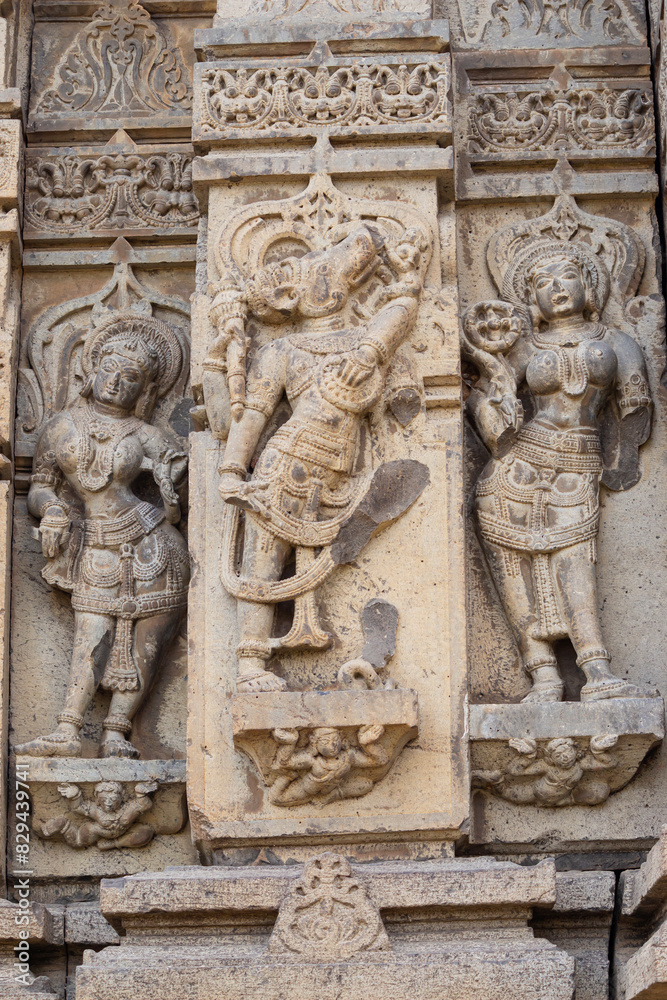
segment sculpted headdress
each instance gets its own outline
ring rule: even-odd
[[[150,383],[137,405],[137,415],[144,419],[148,418],[156,399],[164,397],[175,384],[181,372],[184,360],[181,345],[173,329],[165,323],[152,316],[142,316],[128,311],[114,313],[88,336],[82,354],[81,363],[85,379],[81,395],[90,396],[94,374],[103,355],[115,348],[119,353],[134,357],[144,371],[148,374]]]
[[[627,298],[635,293],[645,267],[645,253],[642,241],[633,229],[621,222],[582,211],[571,196],[563,195],[556,198],[553,208],[544,215],[504,227],[491,238],[487,250],[487,261],[491,275],[503,299],[516,305],[524,306],[530,303],[530,280],[533,269],[543,260],[560,255],[576,262],[587,275],[591,287],[595,308],[601,312],[608,299],[615,300],[622,312]]]

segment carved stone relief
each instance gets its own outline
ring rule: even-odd
[[[119,132],[112,139],[105,150],[93,149],[80,152],[34,151],[28,156],[26,183],[26,235],[82,235],[102,231],[148,229],[152,230],[195,229],[199,218],[198,203],[192,189],[192,154],[176,151],[140,150],[125,133]]]
[[[287,685],[264,667],[275,649],[325,649],[332,641],[320,623],[314,592],[337,567],[355,558],[378,529],[401,516],[428,484],[428,470],[416,461],[393,462],[355,475],[361,420],[405,373],[393,357],[414,326],[432,239],[428,226],[408,205],[351,202],[339,193],[325,174],[316,176],[302,197],[249,207],[232,218],[217,240],[221,281],[211,312],[219,333],[206,362],[205,398],[218,414],[228,399],[230,421],[213,429],[228,439],[220,471],[220,491],[226,502],[221,569],[224,586],[239,601],[238,691],[283,690]],[[275,338],[248,359],[245,324],[251,316],[275,327],[290,324],[285,336]],[[274,416],[284,391],[292,406],[292,415],[265,443],[250,480],[246,481],[248,466],[266,426]],[[294,620],[288,634],[273,640],[273,604],[295,598]],[[346,327],[343,310],[359,287],[369,295],[354,327]],[[246,512],[241,574],[234,568],[240,509]],[[280,582],[282,570],[291,551],[296,553],[296,575]]]
[[[156,403],[181,387],[187,378],[188,340],[184,327],[156,318],[153,307],[169,310],[181,320],[188,314],[186,303],[147,291],[136,279],[129,264],[118,262],[111,280],[97,293],[53,307],[44,314],[27,335],[31,368],[24,370],[19,412],[34,414],[32,423],[23,417],[22,429],[37,439],[27,510],[39,521],[39,535],[46,564],[41,574],[49,584],[72,595],[75,631],[67,697],[54,732],[19,745],[16,751],[33,756],[75,757],[81,754],[80,729],[98,686],[112,692],[111,705],[103,726],[100,757],[136,757],[138,752],[129,740],[133,718],[145,698],[165,651],[178,630],[185,611],[189,573],[188,547],[177,527],[182,509],[177,489],[184,479],[188,459],[171,434],[151,422]],[[141,498],[131,488],[144,469],[152,475],[160,499],[155,503]]]
[[[591,738],[587,746],[579,747],[573,738],[565,737],[556,738],[541,744],[532,739],[510,739],[507,744],[517,755],[510,763],[505,771],[472,771],[472,787],[484,788],[514,803],[523,805],[530,804],[552,807],[575,805],[596,805],[606,801],[611,791],[607,773],[616,767],[617,761],[612,751],[618,742],[617,735],[605,735]]]
[[[226,838],[244,835],[240,803],[252,787],[256,811],[250,836],[297,835],[304,825],[322,832],[348,831],[359,819],[394,829],[448,822],[455,796],[448,747],[453,699],[447,693],[462,659],[448,660],[448,644],[458,625],[442,630],[437,611],[412,613],[406,579],[423,597],[425,609],[463,576],[448,577],[449,553],[432,566],[444,585],[423,584],[422,517],[438,518],[433,506],[461,504],[448,493],[460,435],[460,385],[452,290],[441,283],[436,244],[435,188],[428,179],[391,198],[369,198],[367,181],[335,183],[322,172],[307,184],[293,178],[284,197],[263,197],[263,187],[239,194],[219,187],[208,207],[208,320],[195,323],[198,334],[193,392],[202,399],[191,459],[206,487],[189,534],[199,573],[190,594],[190,618],[210,639],[194,652],[193,692],[201,711],[191,712],[190,746],[214,743],[210,756],[191,762],[197,776],[190,806],[195,837],[223,852]],[[443,790],[431,816],[412,800],[411,769],[425,765]],[[434,677],[425,663],[437,655],[445,667]],[[369,626],[373,613],[384,622],[375,639]],[[418,734],[427,751],[411,743]]]
[[[0,199],[4,204],[15,203],[18,198],[21,172],[21,122],[14,120],[0,120]]]
[[[187,818],[185,795],[185,761],[134,761],[119,758],[91,759],[56,758],[39,760],[29,757],[18,757],[19,768],[29,775],[33,830],[41,842],[58,843],[67,848],[82,849],[94,848],[104,852],[120,849],[132,850],[148,846],[155,836],[170,836],[182,830]]]
[[[576,49],[550,53],[546,66],[542,51],[508,53],[512,77],[510,84],[501,81],[482,53],[459,53],[456,57],[456,184],[459,198],[503,196],[509,191],[518,194],[600,191],[601,184],[615,190],[650,190],[655,183],[649,164],[656,151],[653,100],[646,50],[628,49],[621,64],[608,56],[582,80]],[[509,165],[515,168],[508,177]]]
[[[385,674],[386,665],[394,650],[398,615],[395,607],[379,599],[367,603],[361,616],[365,645],[360,657],[343,664],[338,673],[338,692],[318,692],[316,699],[302,694],[297,709],[285,696],[272,696],[262,714],[262,697],[237,696],[234,703],[236,744],[252,758],[268,787],[270,803],[284,807],[301,805],[312,801],[321,806],[345,798],[359,798],[369,793],[377,782],[387,774],[406,743],[417,735],[416,695],[397,690],[394,681]],[[365,711],[370,721],[358,724]],[[370,699],[359,692],[374,692]],[[336,718],[340,725],[327,725]],[[277,719],[281,725],[270,728]]]
[[[583,0],[485,0],[476,0],[472,4],[457,0],[457,9],[466,42],[489,49],[616,45],[646,43],[646,20],[643,6],[635,0],[594,0],[588,3]]]
[[[353,874],[349,863],[342,855],[326,852],[306,863],[301,877],[282,902],[269,944],[269,951],[275,955],[290,956],[303,962],[320,962],[346,960],[363,953],[389,950],[391,946],[377,907],[372,901],[362,881]]]
[[[250,24],[278,21],[282,22],[284,18],[301,20],[305,17],[312,21],[322,21],[330,23],[343,20],[348,21],[350,17],[357,18],[388,20],[400,20],[418,17],[424,18],[430,16],[431,6],[424,0],[245,0],[240,4],[235,4],[228,0],[218,0],[217,17],[221,20],[242,18]]]
[[[326,175],[319,175],[298,198],[255,205],[234,215],[220,232],[217,243],[220,284],[210,312],[219,332],[205,363],[205,398],[215,432],[228,438],[220,470],[220,492],[226,502],[222,541],[221,574],[224,587],[238,600],[238,693],[284,691],[287,683],[266,667],[276,650],[326,650],[333,639],[323,627],[315,593],[337,567],[354,559],[380,528],[400,517],[417,499],[429,481],[428,469],[417,461],[395,461],[357,472],[360,428],[364,415],[399,387],[405,389],[406,369],[393,359],[415,320],[432,242],[429,228],[408,205],[354,202],[339,193]],[[374,779],[360,772],[370,768],[378,781],[392,760],[377,742],[384,732],[382,715],[356,731],[343,734],[333,713],[326,725],[301,736],[288,717],[272,731],[271,801],[282,806],[363,795],[373,787]],[[249,355],[245,323],[252,318],[288,330]],[[293,622],[287,633],[275,638],[274,604],[294,598]],[[367,293],[354,326],[346,326],[344,310],[357,288]],[[293,413],[277,430],[271,423],[285,391]],[[240,574],[236,567],[241,511],[245,520]],[[279,579],[291,552],[297,561],[295,575]],[[251,477],[247,478],[248,465],[260,442],[264,442]],[[366,687],[375,687],[376,671],[366,662]],[[342,682],[348,687],[351,667],[341,667]],[[223,427],[215,419],[227,406],[227,420]],[[272,436],[261,438],[268,423]]]
[[[518,644],[524,668],[534,682],[525,702],[560,701],[564,694],[553,646],[556,639],[570,638],[587,681],[581,692],[581,702],[656,695],[612,674],[601,630],[596,589],[596,540],[599,527],[599,481],[613,489],[627,489],[640,479],[637,450],[650,434],[652,405],[644,357],[635,340],[621,328],[629,326],[623,310],[636,290],[644,268],[645,250],[637,233],[622,223],[584,213],[570,196],[561,196],[545,216],[504,227],[489,240],[486,262],[503,300],[482,302],[468,308],[463,320],[463,352],[480,373],[468,400],[469,413],[492,456],[478,481],[476,492],[477,526],[491,573]],[[600,420],[605,407],[610,408],[616,430],[617,450],[603,455]],[[518,394],[524,385],[530,394],[533,415],[528,418]],[[625,456],[621,468],[618,464],[619,449]]]
[[[155,22],[147,10],[133,0],[114,0],[98,7],[92,19],[74,38],[55,69],[52,79],[43,85],[32,100],[31,117],[32,123],[94,115],[100,118],[142,118],[159,113],[187,113],[192,104],[192,91],[181,53],[174,45],[164,25]]]
[[[119,782],[107,781],[96,784],[89,798],[77,784],[63,784],[58,786],[58,790],[67,807],[67,811],[42,824],[39,832],[44,839],[59,837],[73,848],[87,848],[95,845],[101,850],[131,847],[144,847],[153,837],[154,831],[148,824],[139,822],[140,817],[152,807],[152,794],[159,788],[156,782],[137,783],[133,790],[127,789]]]
[[[661,699],[609,699],[583,705],[574,702],[534,704],[471,705],[470,710],[472,786],[520,807],[558,808],[567,806],[588,807],[601,804],[632,781],[646,753],[664,737],[663,709]]]
[[[649,88],[616,90],[579,87],[568,91],[549,89],[541,91],[498,90],[478,94],[470,110],[469,125],[469,150],[472,155],[513,150],[529,151],[562,148],[564,144],[573,150],[623,150],[652,145],[653,139],[653,110]]]
[[[341,59],[333,60],[329,52],[328,61],[313,66],[259,68],[231,63],[228,68],[205,64],[197,71],[201,73],[193,134],[203,140],[216,137],[249,139],[272,135],[287,137],[302,134],[357,135],[366,130],[376,133],[399,133],[448,132],[452,128],[448,95],[450,84],[449,55],[434,57],[428,62],[389,59],[384,63],[358,60],[351,64]]]

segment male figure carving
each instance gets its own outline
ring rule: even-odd
[[[293,323],[297,331],[265,343],[251,359],[246,377],[237,336],[227,294],[212,309],[227,310],[228,327],[211,354],[226,349],[231,407],[234,415],[220,472],[220,492],[226,502],[246,510],[241,574],[237,578],[230,561],[234,548],[235,528],[229,525],[226,536],[227,562],[223,556],[223,583],[238,599],[238,691],[282,690],[286,684],[265,666],[275,648],[326,648],[332,640],[319,624],[313,591],[334,567],[329,547],[369,491],[370,476],[355,473],[364,418],[381,398],[394,354],[409,335],[417,314],[428,244],[422,231],[410,228],[390,238],[370,223],[360,224],[331,247],[269,264],[245,282],[243,309],[270,325]],[[347,326],[343,312],[351,294],[383,267],[386,281],[365,323]],[[293,627],[286,637],[271,639],[277,590],[286,597],[296,597]],[[292,407],[291,417],[271,434],[246,482],[250,461],[284,394]],[[296,550],[296,576],[280,581],[287,559]]]

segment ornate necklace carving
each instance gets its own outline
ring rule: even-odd
[[[571,398],[581,397],[588,389],[588,369],[585,357],[585,345],[587,341],[603,339],[606,330],[602,324],[574,324],[571,328],[562,331],[559,337],[554,341],[541,338],[537,331],[533,331],[533,343],[540,349],[553,351],[557,359],[559,381],[564,394]],[[575,344],[572,337],[584,333],[584,339]]]
[[[77,475],[83,488],[91,492],[99,492],[109,484],[113,477],[113,462],[116,449],[121,440],[138,430],[143,422],[135,416],[123,418],[107,417],[97,412],[92,406],[71,411],[79,436],[77,450]]]
[[[548,339],[540,335],[538,330],[534,329],[532,333],[532,339],[535,346],[544,349],[552,349],[556,347],[574,347],[583,341],[599,340],[605,336],[606,328],[600,323],[584,323],[575,323],[566,329],[552,331],[559,335],[553,339]]]

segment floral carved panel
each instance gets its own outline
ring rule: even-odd
[[[206,63],[200,68],[201,78],[195,109],[195,136],[200,139],[215,138],[254,139],[279,135],[322,134],[343,135],[365,133],[447,133],[452,129],[449,103],[450,65],[448,56],[435,56],[427,60],[402,55],[385,57],[387,62],[333,60],[318,65],[254,67],[232,62],[228,68]]]

